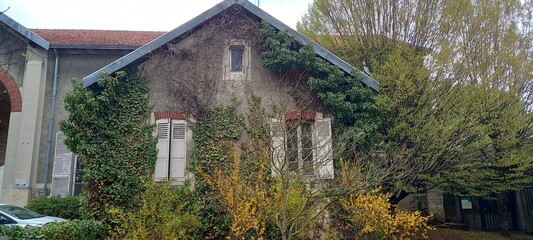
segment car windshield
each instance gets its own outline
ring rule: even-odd
[[[24,220],[27,219],[31,219],[35,218],[44,217],[44,215],[42,215],[27,209],[15,206],[9,205],[0,205],[0,211],[1,211],[13,217]]]

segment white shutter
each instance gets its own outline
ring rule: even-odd
[[[161,119],[156,121],[156,137],[158,141],[156,147],[157,145],[157,157],[155,169],[154,181],[159,182],[168,181],[169,165],[169,148],[170,144],[169,140],[170,136],[170,123],[169,119]]]
[[[52,176],[51,196],[66,196],[70,195],[70,188],[72,168],[72,164],[73,154],[67,147],[64,143],[65,136],[62,131],[58,131],[56,135],[56,142],[54,158],[54,164]]]
[[[271,167],[273,177],[274,176],[278,176],[285,164],[285,150],[286,146],[285,141],[285,128],[284,130],[285,125],[283,121],[272,117],[271,121],[271,125],[272,149],[271,149],[273,165]]]
[[[323,179],[333,179],[334,177],[333,156],[332,152],[331,123],[331,118],[324,118],[322,119],[317,119],[315,122],[315,143],[316,148],[315,152],[314,159],[315,172],[318,178]]]
[[[186,146],[186,142],[187,122],[184,120],[171,120],[172,128],[172,133],[170,155],[170,178],[175,181],[184,181],[186,176],[186,153],[187,149]]]

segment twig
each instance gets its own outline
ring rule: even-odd
[[[6,7],[8,8],[5,10],[0,12],[0,16],[1,15],[10,9],[10,7]]]

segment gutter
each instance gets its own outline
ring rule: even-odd
[[[134,50],[142,46],[134,45],[93,45],[73,44],[51,44],[50,47],[56,49],[73,49],[94,50]]]
[[[44,185],[43,188],[43,196],[48,196],[48,186],[49,172],[52,148],[52,143],[54,132],[55,114],[55,110],[57,94],[58,67],[59,63],[59,55],[56,48],[54,49],[55,59],[54,74],[53,83],[53,89],[51,105],[48,132],[47,147],[45,165]]]

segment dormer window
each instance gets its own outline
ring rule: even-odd
[[[243,59],[244,47],[242,46],[231,46],[230,49],[230,62],[231,64],[230,68],[231,72],[243,72]]]

